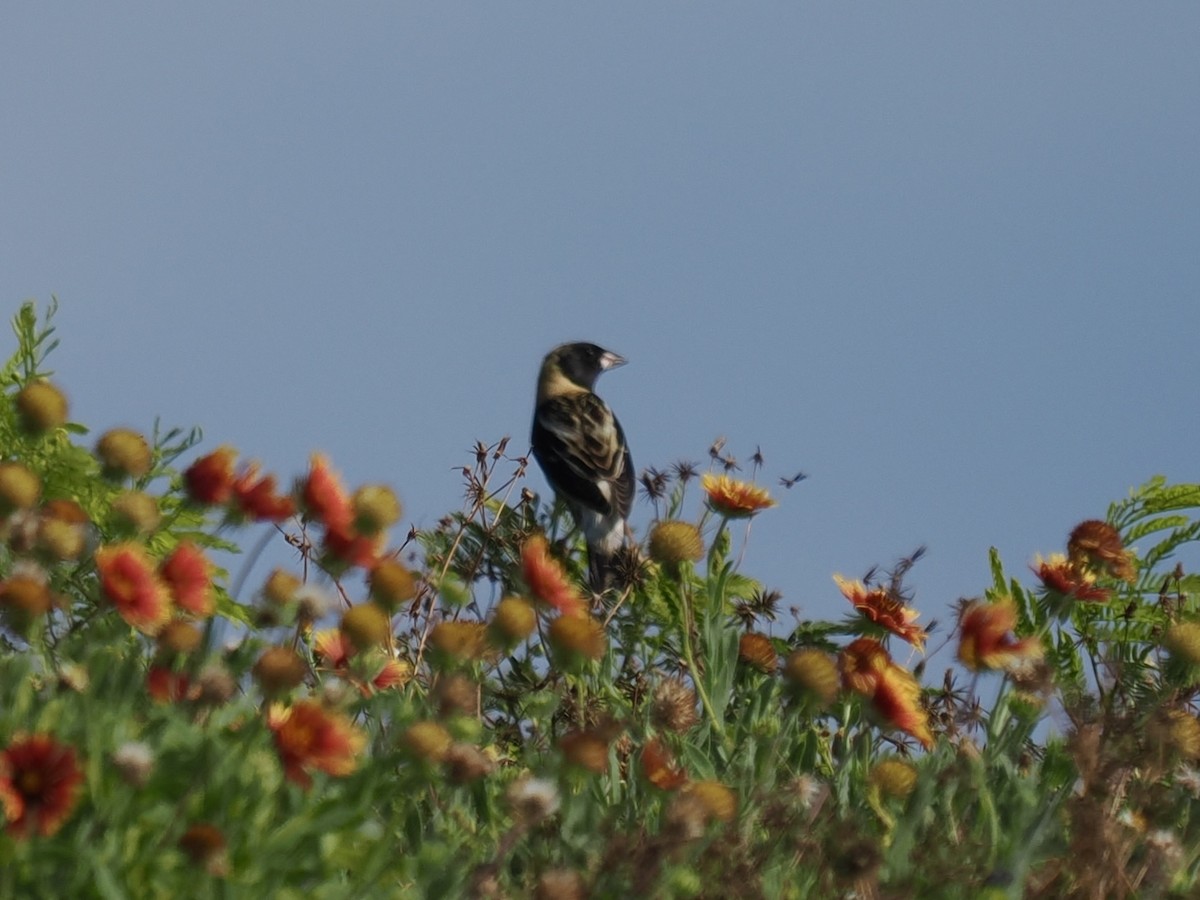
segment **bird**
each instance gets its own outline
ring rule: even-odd
[[[601,373],[626,363],[624,358],[593,343],[577,342],[559,345],[544,357],[538,377],[531,438],[533,453],[551,487],[569,509],[587,544],[590,589],[599,595],[612,586],[615,559],[627,539],[627,522],[635,492],[635,475],[624,431],[609,406],[593,391]]]

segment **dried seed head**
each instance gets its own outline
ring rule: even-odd
[[[369,574],[368,583],[371,597],[386,610],[394,611],[402,604],[414,598],[416,594],[416,585],[412,574],[405,566],[393,559],[385,559],[376,565]]]
[[[403,745],[414,758],[426,762],[442,762],[453,743],[450,733],[439,723],[431,721],[422,721],[409,726],[402,735],[400,740]]]
[[[891,758],[879,761],[872,768],[869,775],[869,781],[883,796],[900,799],[908,797],[915,788],[918,773],[915,767],[901,759]]]
[[[47,381],[37,381],[26,385],[16,396],[15,403],[21,425],[27,433],[40,434],[58,427],[66,423],[68,414],[68,403],[66,397],[59,388]]]
[[[649,542],[649,552],[652,559],[661,565],[673,570],[686,563],[701,560],[704,554],[704,543],[698,528],[690,522],[668,520],[658,522],[651,531]]]
[[[95,453],[106,473],[114,477],[126,477],[139,478],[148,472],[153,462],[152,452],[145,438],[139,433],[131,429],[117,428],[104,433],[97,442]]]
[[[660,682],[654,690],[650,714],[652,723],[657,729],[683,735],[700,722],[697,710],[697,697],[695,691],[680,679],[672,678]]]
[[[503,648],[511,647],[528,637],[536,626],[536,614],[532,605],[521,597],[510,596],[502,599],[495,607],[490,628],[491,637]]]
[[[360,652],[386,643],[391,633],[390,617],[378,606],[373,603],[367,602],[352,607],[343,614],[340,625],[341,631]]]
[[[748,632],[740,637],[738,654],[741,661],[767,674],[774,674],[778,665],[777,653],[770,639],[767,635],[755,632]]]
[[[292,649],[284,646],[275,646],[267,649],[260,657],[251,670],[265,695],[275,697],[284,694],[302,683],[308,672],[307,666],[303,659]]]
[[[820,709],[827,708],[836,699],[840,685],[840,678],[836,662],[829,654],[819,650],[808,648],[801,648],[792,651],[784,661],[783,676],[801,692],[813,700]]]
[[[41,493],[41,482],[36,474],[19,462],[0,462],[0,516],[6,516],[17,510],[34,508]]]

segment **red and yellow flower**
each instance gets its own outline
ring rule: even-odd
[[[238,510],[244,515],[256,521],[266,521],[277,522],[294,515],[296,508],[292,498],[277,491],[275,475],[260,475],[260,466],[256,463],[249,463],[233,482],[232,491]]]
[[[921,688],[911,672],[892,661],[891,657],[877,640],[870,638],[859,638],[842,650],[838,659],[844,687],[857,693],[869,700],[874,711],[884,723],[914,737],[928,750],[933,743],[927,712],[921,704]]]
[[[184,541],[160,564],[159,573],[176,605],[192,615],[203,618],[211,615],[215,608],[215,600],[212,589],[211,578],[212,565],[201,549],[192,542]]]
[[[318,521],[328,529],[348,535],[352,529],[354,514],[350,498],[337,474],[330,467],[327,459],[322,453],[313,453],[310,459],[310,470],[307,476],[299,485],[300,504],[308,518]]]
[[[142,546],[132,543],[122,543],[99,548],[95,553],[95,560],[103,592],[125,621],[142,632],[153,636],[171,617],[171,600],[168,588],[157,574],[153,563]]]
[[[868,620],[911,644],[919,650],[923,650],[927,632],[914,621],[920,616],[917,611],[904,605],[895,595],[883,588],[868,588],[862,581],[851,581],[835,574],[833,579],[847,600]]]
[[[965,666],[973,671],[988,669],[1006,669],[1023,661],[1040,659],[1043,654],[1043,647],[1037,637],[1015,638],[1012,633],[1019,620],[1015,601],[1010,597],[1005,596],[992,601],[977,600],[969,603],[962,611],[959,624],[960,642],[957,657]]]
[[[767,490],[752,483],[732,478],[727,475],[716,475],[710,472],[702,474],[701,485],[707,496],[708,504],[714,511],[727,518],[746,518],[754,515],[762,510],[775,506],[776,502],[770,496]]]
[[[228,445],[223,445],[192,463],[183,475],[185,487],[190,498],[199,503],[213,506],[226,504],[232,496],[235,478],[234,466],[237,456],[236,449]]]
[[[643,748],[640,758],[642,772],[649,782],[662,791],[675,791],[688,782],[688,774],[676,761],[674,756],[667,746],[658,738],[652,738]]]
[[[576,588],[569,579],[563,566],[550,554],[547,540],[541,535],[534,535],[526,540],[521,548],[522,570],[524,579],[534,597],[565,615],[575,615],[585,611],[585,605]]]
[[[1131,583],[1136,579],[1136,565],[1132,553],[1125,548],[1119,532],[1115,527],[1101,520],[1088,520],[1079,524],[1071,533],[1068,540],[1068,556],[1078,569],[1092,568],[1119,580]]]
[[[1034,564],[1031,568],[1046,588],[1060,594],[1075,600],[1087,602],[1106,602],[1110,597],[1112,592],[1096,585],[1096,577],[1092,572],[1081,569],[1064,554],[1053,554],[1047,558],[1037,556]]]
[[[352,773],[357,767],[357,756],[365,745],[366,737],[345,715],[325,708],[315,700],[302,700],[289,707],[273,705],[268,714],[268,726],[274,734],[275,744],[288,779],[306,788],[312,785],[311,771],[317,770],[333,776],[343,776]]]
[[[33,833],[49,836],[57,832],[69,817],[78,799],[79,789],[84,777],[73,748],[45,733],[16,737],[0,754],[0,802],[7,820],[7,831],[20,839]]]

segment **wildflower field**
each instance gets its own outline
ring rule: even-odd
[[[465,466],[466,502],[430,530],[403,532],[399,494],[386,484],[346,485],[320,453],[303,473],[270,473],[231,446],[200,444],[194,431],[92,433],[71,419],[67,386],[52,378],[53,326],[27,303],[14,318],[15,350],[0,378],[0,897],[103,898],[845,898],[1193,897],[1200,895],[1199,579],[1180,564],[1177,551],[1200,537],[1200,485],[1151,481],[1080,524],[1034,560],[992,561],[977,596],[950,604],[915,599],[904,582],[920,551],[858,579],[830,571],[830,595],[846,598],[840,622],[791,621],[739,561],[751,528],[769,528],[774,490],[727,474],[717,450],[705,464],[670,463],[641,473],[640,496],[652,522],[621,561],[617,589],[595,598],[586,589],[586,560],[566,512],[532,492],[518,442],[481,443]],[[289,550],[292,565],[266,572],[253,567],[263,533]],[[924,651],[943,642],[949,649],[927,664]]]

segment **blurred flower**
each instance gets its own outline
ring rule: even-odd
[[[1068,540],[1068,556],[1078,569],[1094,568],[1116,579],[1132,583],[1136,577],[1136,566],[1132,553],[1125,549],[1120,534],[1115,527],[1101,520],[1088,520],[1079,524],[1071,533]]]
[[[33,832],[50,837],[59,830],[73,811],[84,776],[77,762],[74,749],[46,733],[15,737],[0,754],[0,804],[7,819],[7,830],[18,839],[28,838]]]
[[[962,612],[959,623],[960,639],[958,659],[973,672],[988,669],[1007,669],[1020,662],[1039,659],[1043,656],[1043,648],[1038,638],[1033,636],[1017,640],[1012,633],[1018,622],[1016,603],[1011,597],[1005,596],[992,601],[976,600],[968,604]]]
[[[391,634],[391,618],[379,607],[373,603],[367,602],[353,606],[343,614],[340,627],[342,634],[346,636],[357,649],[363,650],[386,643]]]
[[[550,780],[524,776],[511,784],[506,792],[506,797],[510,808],[515,818],[526,826],[536,825],[558,811],[560,804],[560,798],[556,785]]]
[[[738,805],[737,797],[731,789],[716,780],[703,780],[690,783],[683,789],[683,793],[697,798],[701,801],[708,821],[730,822],[736,817]]]
[[[232,482],[232,492],[240,513],[255,521],[278,522],[295,514],[295,504],[292,498],[277,491],[275,475],[260,476],[258,463],[250,463]]]
[[[445,620],[438,623],[430,630],[428,638],[429,645],[444,659],[457,662],[468,662],[481,659],[487,654],[486,627],[482,622],[460,620]]]
[[[159,566],[159,573],[176,605],[185,611],[201,618],[211,615],[216,607],[211,582],[212,565],[201,549],[190,541],[182,541]]]
[[[698,724],[697,697],[694,690],[678,678],[669,678],[658,683],[653,691],[650,713],[650,721],[656,728],[678,734],[684,734]]]
[[[376,534],[389,528],[399,520],[401,515],[401,505],[393,490],[385,485],[367,485],[356,489],[351,498],[351,507],[353,511],[353,526],[358,532],[368,535]]]
[[[143,633],[153,635],[171,617],[171,603],[168,588],[157,575],[152,562],[141,544],[121,543],[98,548],[94,555],[102,591],[126,622]]]
[[[184,472],[183,479],[188,494],[192,500],[202,504],[214,506],[226,504],[233,497],[234,473],[234,463],[237,457],[237,452],[232,446],[222,445],[213,452],[198,459]]]
[[[652,559],[659,564],[672,568],[702,559],[704,554],[704,544],[699,529],[689,521],[667,520],[656,523],[651,531],[649,539],[649,552]]]
[[[331,608],[333,604],[332,598],[320,587],[312,583],[306,583],[294,590],[293,599],[297,607],[297,615],[302,623],[311,623],[323,617]]]
[[[559,738],[559,747],[566,761],[581,768],[596,774],[603,774],[608,771],[609,759],[609,743],[604,736],[594,731],[571,731]]]
[[[749,632],[742,635],[739,640],[738,655],[741,661],[767,674],[774,674],[778,666],[777,654],[774,645],[767,635],[755,632]]]
[[[208,823],[199,823],[189,826],[179,840],[178,845],[194,864],[199,866],[214,877],[225,877],[228,873],[228,861],[225,836],[217,827]]]
[[[289,691],[301,684],[308,673],[308,666],[295,650],[284,646],[274,646],[266,649],[253,666],[252,672],[264,694],[270,697],[276,697]]]
[[[140,478],[149,471],[153,460],[152,451],[143,435],[133,430],[124,428],[116,428],[105,432],[96,443],[95,454],[101,463],[106,474],[112,477],[125,477]]]
[[[855,609],[870,621],[911,644],[919,650],[923,650],[927,634],[923,628],[915,624],[915,619],[920,615],[917,611],[905,605],[890,592],[882,588],[868,589],[862,581],[851,581],[835,573],[833,579],[845,597]]]
[[[496,767],[495,761],[484,752],[474,745],[466,742],[455,742],[447,749],[442,760],[451,781],[456,784],[468,784],[492,773]]]
[[[776,502],[770,497],[768,491],[749,482],[734,479],[727,475],[718,476],[712,473],[703,473],[701,480],[701,485],[706,494],[710,507],[725,518],[743,518],[752,516],[762,510],[775,506]]]
[[[231,673],[221,664],[211,664],[204,667],[198,675],[196,688],[198,701],[204,704],[216,706],[222,705],[230,700],[238,690],[238,686]]]
[[[659,789],[666,791],[675,791],[688,781],[687,773],[677,763],[674,756],[665,744],[659,738],[652,738],[644,745],[640,757],[641,770],[649,782]]]
[[[263,588],[263,596],[270,602],[278,606],[287,606],[296,599],[296,595],[303,583],[299,577],[282,569],[277,568],[271,572]]]
[[[155,702],[164,704],[181,702],[186,699],[190,699],[191,683],[186,673],[174,671],[170,666],[155,664],[148,669],[146,683],[147,693]]]
[[[814,700],[818,708],[826,708],[836,699],[839,688],[839,675],[836,662],[829,654],[819,650],[808,648],[801,648],[792,651],[785,660],[783,668],[783,675],[794,687]]]
[[[932,746],[933,741],[928,722],[928,714],[920,702],[920,685],[909,671],[894,663],[878,641],[870,638],[859,638],[842,650],[839,661],[844,686],[868,699],[874,711],[882,722],[915,737],[927,750]]]
[[[490,630],[494,640],[505,650],[530,636],[536,626],[536,614],[532,606],[525,600],[519,597],[509,596],[502,599],[493,610]]]
[[[156,498],[140,491],[127,490],[118,495],[113,501],[111,508],[118,522],[137,533],[144,534],[153,531],[161,523],[161,514]]]
[[[534,888],[532,900],[585,900],[589,895],[582,875],[574,870],[562,868],[546,870],[540,874]]]
[[[585,610],[585,604],[560,563],[550,555],[549,546],[544,536],[535,535],[528,538],[521,547],[522,571],[524,579],[534,597],[565,615],[579,614]]]
[[[302,700],[289,707],[273,705],[268,715],[268,726],[274,734],[275,741],[287,778],[304,787],[312,786],[311,770],[315,769],[334,776],[349,775],[357,766],[356,756],[365,745],[365,735],[355,727],[348,718],[339,712],[327,710],[314,700]]]
[[[322,561],[326,564],[332,561],[342,566],[357,567],[369,569],[377,565],[384,547],[385,535],[381,534],[372,536],[358,534],[350,529],[328,527],[322,540],[322,547],[327,553],[327,558]]]
[[[420,721],[409,726],[401,735],[400,742],[414,758],[426,762],[441,762],[452,744],[453,739],[445,727],[435,721]]]
[[[348,535],[353,523],[354,516],[350,500],[338,476],[329,466],[327,458],[322,453],[313,453],[310,459],[310,470],[307,477],[297,486],[301,507],[307,518],[318,521],[329,530],[336,530]]]
[[[41,509],[37,526],[37,545],[44,552],[56,560],[71,560],[79,558],[85,549],[89,519],[86,513],[76,501],[67,499],[56,499],[46,502]]]
[[[36,504],[41,492],[41,481],[37,475],[21,463],[12,461],[0,462],[0,516],[6,516],[17,510],[32,509]]]
[[[473,679],[459,673],[439,674],[431,692],[431,698],[436,704],[439,716],[446,718],[458,716],[473,716],[477,714],[482,687]]]
[[[5,621],[18,632],[24,634],[32,624],[53,609],[54,600],[48,586],[44,581],[29,575],[16,574],[0,583],[0,612],[3,612]]]
[[[1189,666],[1200,666],[1200,622],[1192,621],[1181,621],[1173,624],[1167,629],[1162,642],[1164,647],[1179,661]]]
[[[371,597],[385,609],[395,611],[401,604],[413,599],[416,595],[416,585],[412,574],[405,566],[393,559],[382,559],[368,573],[368,583]]]
[[[353,645],[339,629],[317,631],[313,637],[312,644],[314,653],[325,666],[335,670],[342,669],[348,666],[350,658],[354,655],[356,649]]]
[[[185,656],[195,651],[201,644],[203,637],[202,633],[193,623],[180,619],[172,619],[163,626],[156,635],[156,641],[160,649],[168,656]]]
[[[68,402],[62,390],[44,379],[26,384],[16,395],[15,404],[22,428],[28,433],[39,434],[56,428],[66,423],[68,414]]]
[[[916,768],[909,763],[897,758],[889,758],[878,761],[871,767],[868,782],[884,796],[900,799],[908,797],[915,788],[918,774]]]
[[[556,658],[559,664],[569,668],[574,667],[588,660],[598,660],[604,657],[607,647],[607,636],[603,625],[590,615],[586,614],[565,615],[555,618],[549,625],[547,637],[552,648],[556,651]]]
[[[1086,602],[1106,602],[1112,593],[1108,590],[1095,585],[1096,577],[1093,573],[1081,570],[1063,554],[1052,554],[1048,559],[1038,555],[1032,569],[1046,588],[1073,599]]]
[[[154,768],[155,758],[152,750],[148,744],[138,741],[130,741],[122,744],[114,752],[112,758],[113,764],[125,782],[135,787],[143,787],[149,780]]]

